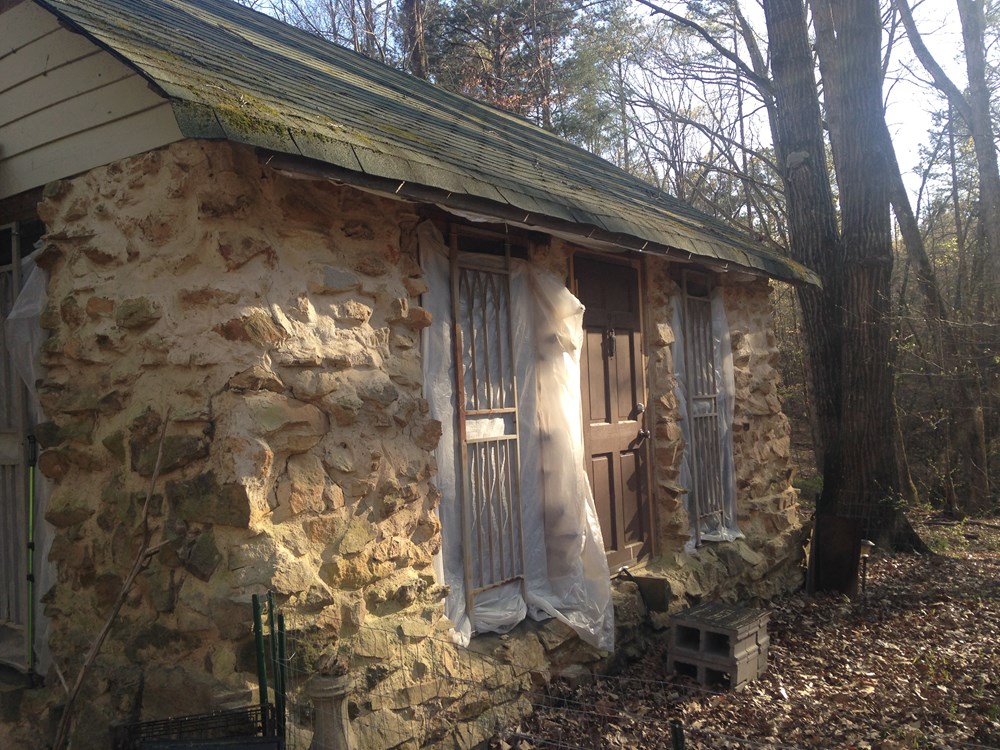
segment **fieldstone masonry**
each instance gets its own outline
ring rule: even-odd
[[[673,357],[672,305],[680,291],[667,261],[647,259],[646,288],[649,337],[649,387],[655,425],[653,436],[653,484],[660,553],[645,572],[666,578],[676,601],[671,610],[712,598],[730,602],[768,598],[801,585],[804,530],[798,516],[797,492],[790,485],[790,429],[777,394],[776,341],[770,326],[772,312],[768,281],[721,277],[733,355],[735,389],[733,435],[736,474],[738,526],[746,538],[725,544],[707,543],[692,554],[684,550],[690,539],[690,521],[685,506],[685,489],[678,483],[684,435],[678,418]],[[667,627],[667,615],[653,612],[650,617],[658,627]]]
[[[57,529],[50,557],[58,582],[45,597],[52,654],[68,680],[109,612],[140,538],[140,512],[155,461],[162,422],[169,419],[153,510],[154,542],[164,544],[130,595],[90,680],[76,726],[78,747],[107,747],[109,722],[157,718],[252,702],[255,682],[250,637],[250,596],[273,589],[300,644],[301,670],[332,652],[348,653],[357,679],[353,727],[360,747],[417,747],[445,699],[457,719],[438,739],[440,746],[471,747],[489,731],[483,716],[526,709],[521,690],[574,670],[598,668],[601,657],[558,623],[522,626],[509,637],[476,639],[504,668],[475,683],[476,653],[451,647],[431,560],[441,546],[433,456],[442,428],[427,416],[419,351],[420,331],[431,322],[419,299],[427,289],[418,263],[415,228],[422,219],[418,206],[316,181],[290,179],[262,165],[252,150],[226,143],[186,141],[47,186],[39,212],[48,229],[40,263],[51,275],[43,326],[48,332],[40,397],[49,422],[39,428],[41,471],[56,484],[45,519]],[[778,403],[767,283],[754,280],[725,286],[736,365],[736,441],[740,518],[747,540],[686,554],[687,521],[677,475],[681,446],[671,363],[670,297],[675,288],[666,262],[650,259],[646,268],[651,403],[655,417],[654,498],[661,555],[649,568],[668,579],[677,609],[695,598],[769,596],[797,583],[800,549],[794,492],[788,484],[788,426]],[[52,673],[45,688],[24,696],[20,723],[0,730],[25,747],[41,746],[39,727],[54,721],[62,695]],[[647,617],[632,584],[616,592],[616,608],[633,633]],[[563,269],[571,248],[558,241],[534,251],[538,261]]]

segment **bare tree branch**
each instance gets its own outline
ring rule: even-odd
[[[641,4],[651,9],[654,13],[663,15],[672,20],[696,32],[704,39],[722,56],[731,62],[750,80],[763,91],[771,92],[771,81],[766,77],[760,76],[754,69],[749,66],[734,52],[728,49],[714,38],[712,33],[699,23],[668,10],[648,0],[636,0]]]
[[[150,560],[166,542],[151,545],[152,531],[148,522],[154,490],[161,470],[166,431],[170,420],[170,410],[168,409],[161,428],[156,459],[142,511],[141,519],[142,537],[131,568],[122,586],[107,618],[102,628],[88,650],[66,702],[53,745],[54,750],[65,750],[68,746],[70,729],[72,722],[74,705],[85,679],[96,660],[107,637],[119,614],[122,607],[138,576],[147,566]]]
[[[921,35],[917,28],[907,0],[891,0],[892,5],[898,14],[907,34],[911,46],[918,59],[925,69],[931,75],[934,84],[949,100],[967,123],[971,121],[972,115],[971,105],[961,91],[940,66],[925,44]]]

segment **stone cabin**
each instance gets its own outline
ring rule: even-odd
[[[250,699],[255,676],[248,652],[251,594],[274,591],[294,632],[322,653],[350,653],[353,668],[380,665],[364,685],[420,683],[421,665],[447,663],[459,674],[468,650],[514,649],[537,682],[582,663],[598,668],[643,625],[662,626],[667,613],[700,601],[765,599],[800,584],[801,530],[789,466],[789,430],[778,396],[769,279],[815,284],[814,274],[581,149],[500,110],[448,93],[226,0],[0,0],[0,561],[0,663],[40,679],[2,704],[0,745],[45,746],[69,681],[117,597],[142,535],[142,509],[162,444],[149,522],[157,552],[130,592],[94,670],[75,727],[78,747],[106,746],[109,723],[204,711]],[[364,747],[416,747],[423,741],[420,692],[394,701],[358,701],[351,715]],[[475,744],[458,722],[441,742]]]

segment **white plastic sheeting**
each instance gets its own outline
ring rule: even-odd
[[[722,290],[717,287],[712,290],[710,299],[711,309],[712,356],[709,364],[714,370],[718,391],[717,407],[719,451],[723,507],[722,519],[714,518],[703,519],[700,531],[700,541],[730,541],[744,537],[737,525],[736,494],[732,433],[735,391],[732,350]],[[679,294],[673,298],[672,326],[676,337],[673,350],[678,406],[684,444],[679,479],[681,485],[689,490],[685,497],[686,508],[692,520],[696,517],[695,500],[691,491],[693,479],[691,422],[689,418],[688,379],[686,337],[692,332],[684,324],[685,295]],[[696,544],[693,537],[686,547],[690,552]]]
[[[32,425],[46,421],[38,399],[37,382],[42,377],[41,354],[46,335],[39,322],[47,302],[47,290],[48,274],[29,258],[22,262],[22,270],[26,280],[3,324],[6,346],[11,354],[14,366],[27,388],[29,415]],[[54,531],[44,518],[52,488],[50,482],[36,468],[35,481],[35,510],[34,591],[35,633],[34,646],[38,670],[43,674],[47,671],[50,661],[48,642],[48,620],[44,617],[41,599],[55,583],[55,571],[47,561]]]
[[[37,408],[36,383],[42,374],[40,357],[45,334],[40,325],[40,318],[47,301],[46,290],[48,278],[46,272],[35,264],[33,260],[29,259],[22,262],[22,273],[27,277],[4,324],[7,345],[13,355],[13,365],[31,393],[31,404]]]
[[[584,464],[580,379],[580,355],[583,338],[583,307],[559,278],[526,262],[513,259],[511,279],[512,336],[518,391],[519,472],[524,556],[524,588],[515,582],[485,591],[475,597],[474,616],[476,631],[507,632],[527,616],[537,620],[556,618],[570,626],[587,642],[610,653],[615,645],[609,574],[598,518]],[[458,491],[461,467],[456,460],[457,447],[449,251],[436,227],[427,221],[418,228],[421,258],[430,290],[423,302],[434,318],[432,326],[425,330],[423,344],[425,391],[432,417],[442,423],[442,436],[436,453],[443,543],[438,573],[450,589],[445,608],[460,643],[468,644],[473,628],[466,606],[462,525]]]

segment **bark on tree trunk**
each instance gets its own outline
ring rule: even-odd
[[[819,0],[812,5],[817,21],[818,44],[824,73],[824,89],[838,179],[843,235],[838,234],[837,216],[825,163],[825,146],[803,0],[766,0],[764,7],[772,58],[772,69],[789,220],[791,254],[820,273],[825,289],[800,291],[812,389],[819,425],[824,489],[817,508],[818,515],[847,515],[863,522],[864,532],[887,546],[913,547],[921,545],[899,508],[899,477],[896,457],[889,286],[892,264],[887,157],[880,136],[884,121],[881,105],[880,17],[877,0]]]
[[[880,533],[898,513],[899,479],[895,442],[893,349],[890,322],[891,315],[890,286],[893,260],[890,215],[890,161],[883,135],[885,128],[882,104],[881,18],[878,0],[812,0],[817,37],[817,49],[824,80],[841,211],[844,274],[842,364],[844,372],[841,422],[842,464],[827,470],[839,495],[830,499],[844,514],[864,519],[869,534]]]
[[[841,286],[835,270],[840,262],[841,250],[837,219],[826,163],[826,150],[804,5],[802,0],[766,0],[764,6],[770,50],[776,112],[774,127],[786,197],[790,252],[792,257],[815,270],[823,280],[824,289],[798,288],[798,296],[803,315],[803,333],[817,468],[825,478],[827,467],[839,464],[839,420],[841,391],[839,367],[835,366],[841,347],[840,308]]]

